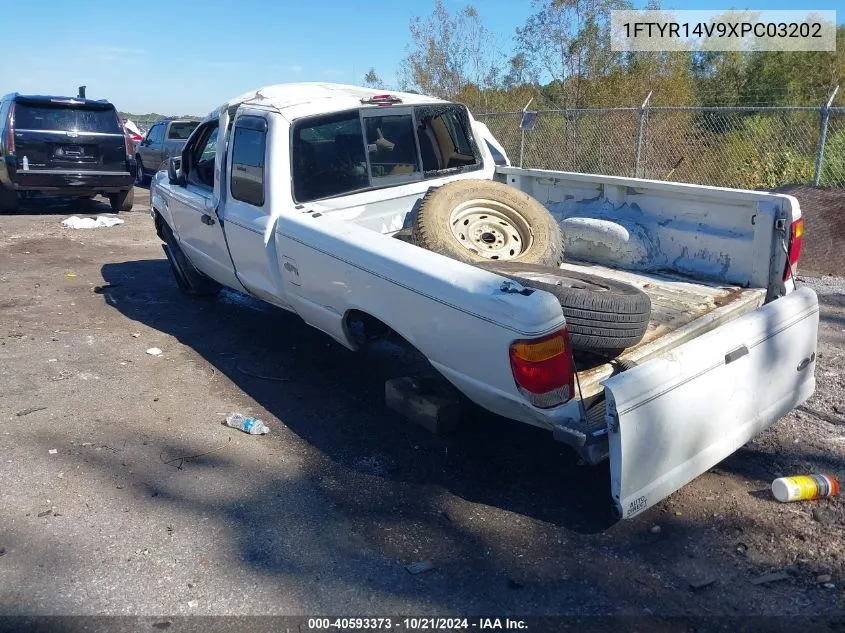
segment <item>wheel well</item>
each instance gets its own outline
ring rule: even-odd
[[[343,328],[347,338],[356,348],[364,346],[367,343],[376,340],[382,340],[394,337],[400,339],[407,344],[407,342],[390,327],[379,319],[365,312],[355,309],[351,309],[346,312],[343,321]]]

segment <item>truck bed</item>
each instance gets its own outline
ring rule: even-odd
[[[698,336],[759,307],[764,302],[766,290],[762,288],[748,288],[700,281],[669,273],[659,274],[625,271],[599,265],[578,262],[568,262],[561,265],[562,270],[591,274],[633,285],[649,295],[652,305],[651,321],[643,340],[637,345],[626,350],[618,358],[631,360],[640,363],[666,352]],[[582,397],[587,398],[603,391],[601,383],[616,370],[607,359],[587,354],[575,354]]]

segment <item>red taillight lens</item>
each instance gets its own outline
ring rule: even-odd
[[[792,223],[788,250],[788,264],[784,273],[784,281],[790,279],[797,264],[801,254],[803,242],[804,226],[803,218]]]
[[[7,136],[6,140],[7,152],[8,155],[13,155],[15,152],[14,129],[13,131],[14,120],[15,104],[16,103],[12,102],[9,111],[7,121]]]
[[[510,345],[510,358],[513,375],[519,391],[535,406],[542,408],[549,408],[557,406],[571,399],[574,389],[574,369],[569,348],[568,330],[564,329],[542,338],[516,341]]]

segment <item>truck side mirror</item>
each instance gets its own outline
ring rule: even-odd
[[[186,186],[186,180],[185,176],[181,170],[181,156],[177,157],[171,157],[168,162],[168,175],[170,184],[182,186]]]

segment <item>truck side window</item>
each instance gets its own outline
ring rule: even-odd
[[[264,189],[264,176],[266,137],[266,121],[259,117],[244,116],[238,119],[234,128],[230,185],[232,197],[252,205],[259,207],[264,205],[265,198]]]
[[[164,126],[161,124],[156,124],[149,132],[147,137],[151,144],[157,144],[161,142],[163,137],[163,130]]]
[[[209,125],[200,137],[197,144],[192,149],[190,170],[188,176],[190,182],[204,187],[213,188],[214,184],[214,174],[216,150],[218,134],[218,127],[216,121],[213,125]]]
[[[439,107],[416,107],[416,116],[418,124],[417,128],[424,171],[430,172],[463,167],[480,164],[473,150],[463,121],[456,109]]]
[[[371,170],[371,175],[373,179],[418,173],[421,171],[418,157],[412,117],[404,115],[369,116],[364,119],[366,132],[367,146]]]
[[[300,203],[334,196],[369,187],[369,182],[363,137],[359,115],[356,110],[342,113],[304,119],[295,123],[292,141],[292,163],[294,194],[295,200]]]

